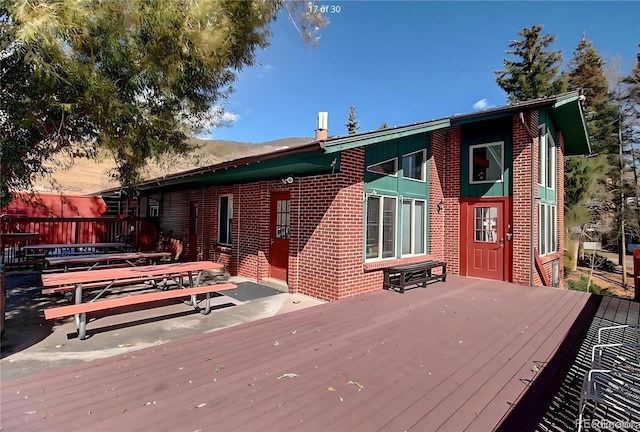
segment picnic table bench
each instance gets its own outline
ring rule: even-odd
[[[404,294],[405,289],[419,286],[424,287],[428,282],[435,281],[446,282],[446,262],[435,260],[426,261],[383,268],[383,289],[388,290],[398,290]],[[441,268],[441,274],[433,274],[432,271],[435,268]]]
[[[45,259],[48,263],[50,267],[64,266],[64,272],[86,270],[92,270],[96,268],[103,268],[111,265],[115,262],[124,262],[125,266],[136,266],[138,260],[144,260],[148,262],[154,263],[158,260],[164,258],[170,258],[171,252],[126,252],[124,253],[110,253],[91,255],[60,256],[46,257]],[[88,267],[69,267],[75,264],[92,264]],[[47,270],[43,270],[43,273],[51,273],[59,270],[51,268]]]
[[[64,244],[60,243],[48,244],[29,244],[22,247],[19,252],[25,264],[42,264],[46,263],[46,258],[56,256],[66,256],[81,255],[105,253],[110,250],[125,251],[131,246],[122,242],[101,242],[99,243],[82,243]]]
[[[42,275],[43,287],[42,292],[46,294],[55,292],[74,291],[74,304],[44,309],[44,315],[47,320],[67,316],[74,315],[79,338],[86,339],[86,313],[91,312],[114,309],[119,307],[153,302],[167,299],[183,297],[190,297],[190,301],[184,302],[203,314],[208,314],[211,310],[210,300],[212,292],[236,288],[234,284],[229,283],[199,286],[200,276],[203,270],[222,269],[222,264],[206,261],[164,264],[149,266],[123,268],[48,274]],[[120,297],[98,300],[107,290],[115,286],[138,284],[148,281],[173,279],[176,283],[173,287],[165,286],[166,290],[136,294]],[[101,288],[100,292],[88,302],[83,302],[83,289]],[[197,307],[197,294],[206,294],[204,310]],[[187,286],[182,282],[185,277],[189,280]]]

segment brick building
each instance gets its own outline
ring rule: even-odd
[[[299,292],[330,301],[382,289],[382,267],[434,258],[446,260],[449,273],[533,285],[561,285],[563,239],[563,156],[589,153],[589,144],[578,93],[574,92],[482,111],[347,136],[327,137],[326,114],[320,113],[316,140],[306,145],[183,172],[139,184],[138,215],[158,215],[161,229],[184,242],[184,260],[208,259],[223,262],[232,274],[260,281],[280,282],[291,292]]]

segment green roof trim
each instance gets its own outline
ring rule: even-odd
[[[550,111],[551,116],[557,128],[561,130],[564,138],[565,154],[567,156],[590,154],[591,150],[588,132],[585,121],[581,101],[576,91],[569,94],[558,96]]]
[[[443,128],[450,127],[450,122],[448,118],[429,121],[410,125],[384,129],[376,131],[351,135],[334,139],[327,140],[325,144],[325,152],[328,154],[338,152],[349,149],[405,137]]]

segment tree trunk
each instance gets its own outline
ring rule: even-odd
[[[569,242],[569,249],[571,257],[571,266],[570,270],[574,272],[577,271],[578,256],[580,245],[580,241],[578,237],[571,236]]]

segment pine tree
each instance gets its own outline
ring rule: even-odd
[[[555,36],[550,34],[540,35],[543,25],[535,25],[530,28],[526,27],[518,33],[523,39],[509,42],[509,49],[504,53],[515,56],[520,59],[515,61],[505,59],[503,62],[505,70],[496,71],[498,85],[507,93],[509,102],[514,102],[546,97],[566,91],[566,76],[562,73],[558,73],[562,58],[561,51],[546,51],[547,47],[555,40]]]
[[[604,62],[593,46],[592,42],[583,35],[577,46],[569,63],[568,78],[568,86],[570,90],[579,90],[584,97],[583,106],[592,152],[601,156],[587,160],[582,156],[568,157],[565,161],[565,228],[571,229],[585,222],[597,223],[603,231],[617,232],[617,225],[611,228],[609,211],[603,212],[603,197],[609,203],[616,203],[616,213],[619,214],[620,201],[619,192],[617,199],[614,192],[619,189],[621,170],[621,159],[619,155],[619,144],[614,132],[617,124],[617,109],[609,89],[607,77],[605,73]],[[579,236],[571,235],[571,241],[575,245],[574,250],[580,240]],[[594,198],[593,191],[597,187],[602,192]],[[597,164],[598,169],[594,169],[589,164]],[[574,265],[577,257],[572,254]]]
[[[616,137],[617,110],[612,95],[609,91],[609,87],[604,68],[604,62],[593,46],[592,42],[583,36],[575,50],[572,58],[569,63],[568,84],[570,90],[580,90],[585,97],[583,106],[593,153],[609,155],[618,154],[618,143]]]
[[[356,118],[355,112],[355,108],[352,104],[349,109],[349,113],[347,122],[345,124],[347,131],[348,135],[356,134],[359,128],[359,123]]]

